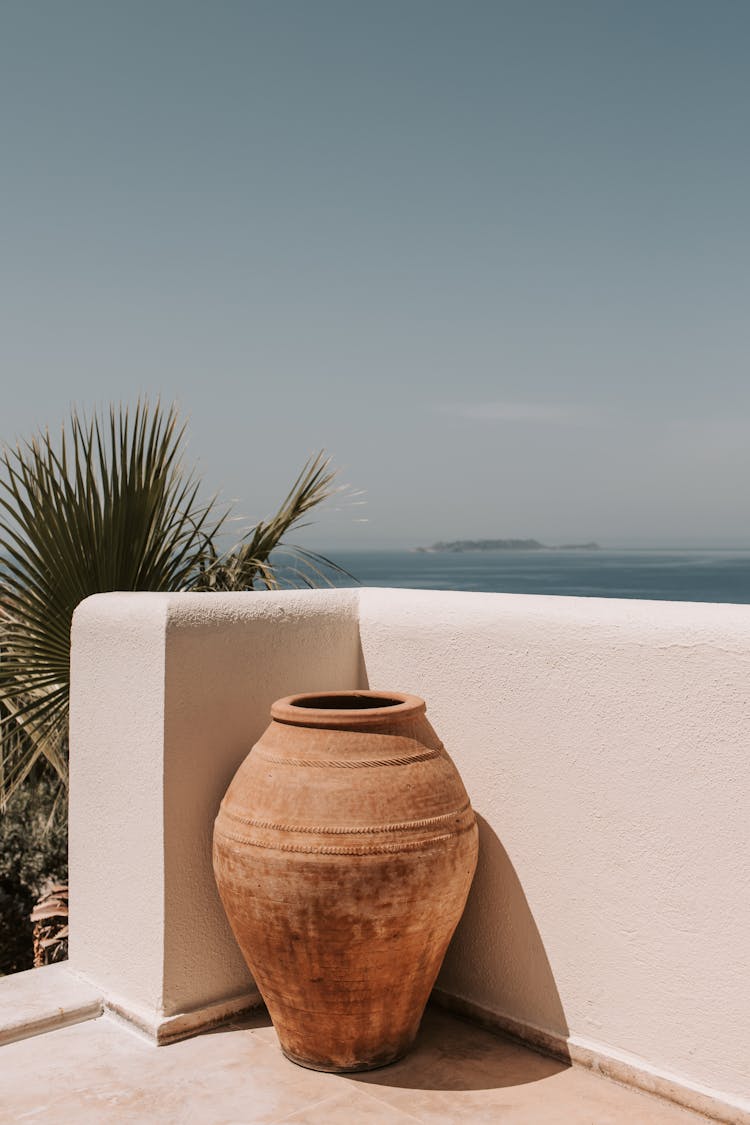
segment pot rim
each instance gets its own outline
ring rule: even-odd
[[[374,691],[367,689],[355,689],[298,693],[281,698],[273,703],[271,709],[271,719],[290,725],[330,727],[357,727],[378,724],[385,719],[396,721],[414,717],[426,710],[425,701],[417,696],[400,692]],[[364,706],[360,703],[351,706],[341,705],[341,700],[361,700],[372,701],[373,706]],[[322,703],[329,698],[334,706],[315,706],[316,702]]]

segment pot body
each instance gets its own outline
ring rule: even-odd
[[[239,769],[222,803],[214,830],[214,868],[221,898],[238,942],[272,1018],[284,1053],[295,1062],[316,1069],[341,1072],[369,1069],[394,1061],[410,1047],[451,937],[463,911],[477,860],[477,829],[473,812],[458,772],[426,718],[424,701],[412,696],[361,691],[292,696],[273,705],[272,722]]]

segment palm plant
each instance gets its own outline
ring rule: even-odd
[[[339,570],[329,560],[298,548],[287,548],[294,564],[281,570],[270,556],[293,527],[299,527],[304,516],[336,492],[335,473],[322,453],[309,460],[276,515],[252,528],[234,549],[221,553],[216,541],[227,514],[218,512],[215,500],[200,500],[200,480],[182,467],[185,430],[173,406],[167,411],[139,402],[134,411],[111,409],[106,419],[96,413],[88,420],[74,411],[56,443],[47,431],[0,453],[0,740],[0,803],[4,804],[33,771],[50,766],[59,780],[59,793],[66,793],[70,626],[75,605],[91,594],[109,591],[239,590],[327,581],[326,569]]]
[[[324,556],[284,542],[285,537],[292,528],[299,530],[308,524],[302,522],[304,515],[342,489],[334,487],[336,471],[330,468],[330,460],[321,453],[308,460],[275,515],[266,521],[260,521],[247,533],[243,542],[222,556],[217,555],[213,540],[208,541],[206,554],[199,562],[200,571],[191,588],[202,591],[236,591],[252,589],[258,582],[267,589],[278,589],[284,586],[330,584],[329,573],[334,572],[352,577],[348,572]],[[270,558],[272,551],[276,556],[272,563]]]

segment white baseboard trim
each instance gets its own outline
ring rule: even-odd
[[[143,1009],[112,997],[105,997],[103,1004],[105,1012],[122,1021],[141,1033],[159,1047],[196,1035],[251,1012],[262,1005],[262,1000],[257,989],[249,992],[188,1011],[167,1016]]]
[[[619,1052],[605,1045],[575,1037],[567,1037],[526,1024],[473,1002],[435,988],[431,999],[443,1008],[550,1056],[590,1070],[620,1084],[634,1088],[684,1107],[725,1125],[750,1125],[750,1101],[735,1098],[690,1082],[682,1078],[653,1068],[645,1060]]]
[[[261,1006],[262,1000],[257,989],[192,1010],[170,1015],[160,1014],[103,994],[101,989],[73,971],[67,963],[63,963],[31,970],[0,978],[0,1046],[49,1032],[107,1014],[111,1015],[147,1037],[155,1045],[165,1045],[200,1033],[242,1016]]]
[[[0,1045],[39,1035],[100,1016],[103,1010],[103,1003],[100,991],[70,972],[66,962],[16,973],[0,979]]]

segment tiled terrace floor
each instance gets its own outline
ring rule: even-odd
[[[159,1049],[108,1017],[90,1021],[0,1048],[0,1122],[106,1125],[110,1122],[167,1123],[177,1125],[237,1125],[284,1122],[319,1125],[400,1125],[418,1122],[445,1125],[465,1122],[522,1125],[699,1125],[705,1118],[619,1086],[582,1069],[566,1067],[437,1010],[428,1010],[415,1051],[396,1065],[359,1076],[333,1076],[305,1070],[285,1060],[278,1047],[275,1034],[265,1013],[243,1022]]]

